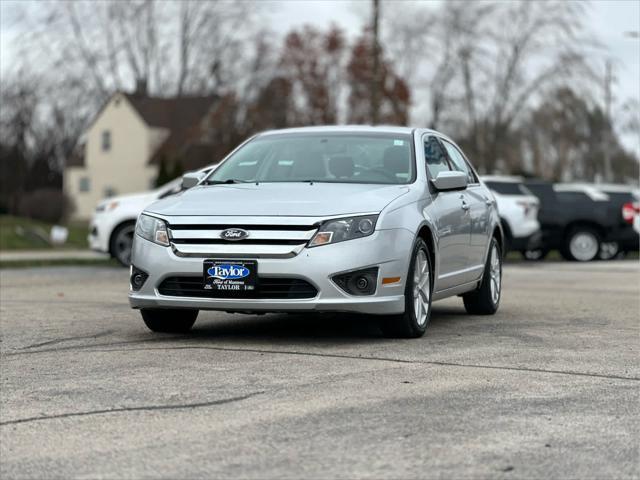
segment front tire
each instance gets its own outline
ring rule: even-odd
[[[422,239],[417,239],[412,252],[411,261],[405,288],[405,312],[401,315],[392,316],[385,319],[382,324],[382,329],[385,336],[393,338],[417,338],[423,335],[431,316],[432,278],[432,267],[426,244]]]
[[[199,311],[191,309],[141,309],[141,315],[146,326],[153,332],[166,333],[187,333],[193,326],[197,318]]]
[[[109,249],[111,256],[117,260],[121,265],[127,267],[130,265],[134,232],[135,232],[135,221],[129,221],[118,226],[111,235]]]
[[[501,296],[502,262],[502,257],[500,247],[496,239],[492,239],[480,287],[481,288],[463,295],[463,300],[466,311],[470,314],[481,315],[492,315],[496,313],[498,309]]]

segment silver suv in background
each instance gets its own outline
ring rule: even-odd
[[[129,300],[132,307],[140,310],[145,324],[155,332],[185,332],[193,325],[200,309],[250,313],[273,312],[352,312],[383,316],[382,330],[390,336],[415,337],[423,335],[430,318],[432,301],[460,295],[469,314],[495,314],[501,299],[503,235],[493,196],[482,183],[457,144],[437,131],[395,127],[313,127],[265,132],[250,139],[233,151],[213,173],[202,177],[185,175],[186,186],[197,182],[197,186],[148,206],[138,219],[133,247]]]

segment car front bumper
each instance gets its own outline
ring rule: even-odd
[[[259,276],[303,279],[318,289],[316,297],[301,299],[232,298],[189,297],[161,295],[157,289],[165,278],[177,276],[203,277],[203,257],[180,257],[169,247],[163,247],[136,236],[134,240],[132,264],[150,275],[138,292],[130,290],[129,301],[132,308],[185,308],[245,312],[298,312],[302,311],[333,312],[351,312],[386,315],[404,313],[404,287],[415,235],[407,230],[400,229],[377,231],[369,237],[313,248],[305,248],[297,255],[291,258],[259,258],[249,255],[233,258],[238,260],[257,259]],[[375,266],[379,267],[376,294],[364,296],[349,295],[330,279],[337,274]],[[382,278],[400,277],[400,281],[386,285],[382,285]]]
[[[109,216],[103,213],[96,213],[92,218],[89,227],[89,232],[87,239],[90,249],[100,252],[109,253],[109,245],[110,237],[113,227],[113,221]]]

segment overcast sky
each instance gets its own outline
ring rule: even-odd
[[[630,99],[635,99],[640,102],[640,39],[630,37],[627,32],[640,32],[640,0],[598,0],[589,2],[587,27],[590,27],[604,47],[600,58],[592,58],[592,65],[604,74],[606,59],[613,60],[615,82],[612,89],[614,96],[614,107]],[[284,31],[302,23],[311,23],[326,26],[333,22],[345,28],[349,33],[356,34],[361,30],[363,22],[369,19],[370,0],[266,0],[270,5],[274,24]],[[623,142],[640,157],[640,132],[623,134]],[[443,0],[394,0],[430,3],[435,6]],[[595,94],[595,98],[604,100],[604,88]]]
[[[618,100],[632,97],[640,100],[640,39],[624,36],[625,32],[640,31],[640,0],[603,0],[589,2],[589,24],[608,52],[602,54],[602,70],[608,54],[614,59],[616,69]],[[304,23],[328,25],[332,22],[339,24],[352,33],[358,33],[367,17],[370,0],[293,0],[269,1],[273,6],[274,23],[280,25],[282,30]],[[422,0],[423,2],[435,4],[441,0]]]
[[[640,32],[640,0],[602,0],[589,2],[589,25],[607,50],[601,54],[601,58],[593,58],[595,68],[600,64],[603,71],[606,58],[610,56],[613,60],[615,68],[614,101],[619,103],[633,97],[640,102],[640,39],[627,36],[625,32]],[[369,16],[370,0],[261,0],[264,11],[268,13],[268,20],[274,30],[282,33],[295,26],[307,23],[325,26],[333,22],[344,28],[351,34],[357,34]],[[11,48],[13,39],[22,32],[16,32],[15,22],[12,13],[17,3],[24,4],[24,0],[0,0],[0,71],[4,72],[11,64],[12,55]],[[640,154],[640,134],[630,141]],[[407,0],[428,2],[435,5],[442,0]]]
[[[616,71],[618,100],[630,97],[640,99],[640,39],[624,36],[625,32],[640,31],[640,0],[601,0],[591,2],[589,11],[591,26],[616,63]],[[343,27],[350,33],[356,34],[360,31],[363,21],[368,18],[370,0],[263,0],[265,11],[270,12],[270,22],[275,30],[282,32],[304,23],[327,25],[333,22]],[[24,4],[25,0],[0,0],[0,68],[4,71],[11,63],[11,39],[17,35],[12,11],[16,4]],[[438,4],[441,0],[421,0],[428,3]],[[606,55],[603,52],[602,59],[603,66]]]

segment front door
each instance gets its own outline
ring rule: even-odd
[[[489,233],[490,205],[492,200],[485,188],[479,182],[478,178],[467,162],[463,154],[454,144],[442,139],[442,143],[447,151],[452,168],[467,173],[469,184],[463,195],[464,203],[469,215],[470,229],[470,237],[468,254],[467,281],[473,281],[479,279],[483,272],[485,257],[488,247],[488,241],[491,237]]]
[[[435,291],[444,290],[462,284],[466,282],[470,241],[470,216],[464,201],[464,190],[458,191],[436,191],[432,189],[432,210],[438,216],[432,220],[437,227],[436,236],[440,260],[435,285]],[[423,138],[424,144],[425,158],[429,179],[435,178],[439,172],[452,170],[446,152],[437,137],[428,135]]]

